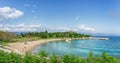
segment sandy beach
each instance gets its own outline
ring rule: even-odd
[[[44,39],[40,40],[32,41],[24,42],[20,42],[10,43],[6,46],[4,47],[12,51],[13,52],[23,55],[21,54],[25,54],[25,52],[30,52],[30,50],[34,48],[36,46],[40,44],[46,43],[47,42],[54,41],[65,40],[63,39]]]
[[[11,50],[11,52],[14,52],[22,55],[23,54],[26,52],[30,52],[32,49],[38,45],[52,41],[66,40],[69,40],[71,38],[67,38],[63,39],[44,39],[33,41],[19,42],[10,43],[6,46],[4,47],[7,48],[9,50]],[[88,38],[73,38],[73,40],[76,39],[82,39],[80,40],[85,39],[91,39],[96,40],[94,38],[90,37]],[[97,40],[101,40],[103,38],[97,38]],[[105,38],[102,40],[107,40]]]

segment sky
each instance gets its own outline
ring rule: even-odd
[[[72,31],[90,33],[98,33],[115,34],[120,34],[120,0],[0,0],[0,30],[14,32],[38,31],[42,31],[46,30],[54,32],[57,31]]]

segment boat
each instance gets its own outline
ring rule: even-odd
[[[66,42],[71,41],[71,39],[66,39]]]
[[[71,39],[66,39],[65,41],[70,44],[71,43]]]

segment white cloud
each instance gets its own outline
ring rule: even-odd
[[[74,19],[77,21],[80,20],[80,16],[78,16]]]
[[[70,28],[65,27],[61,27],[59,28],[54,28],[56,29],[66,31],[70,31]]]
[[[23,24],[13,25],[5,24],[7,25],[0,25],[0,30],[14,32],[31,32],[38,31],[42,31],[46,30],[54,32],[61,32],[70,31],[83,32],[92,32],[96,31],[96,29],[91,27],[89,27],[85,25],[79,25],[76,27],[71,28],[63,27],[48,27],[41,25],[36,24],[28,25]]]
[[[23,16],[25,14],[21,11],[16,9],[16,8],[7,7],[3,7],[1,8],[0,9],[0,21],[8,19],[13,19]]]
[[[0,29],[2,27],[1,23],[0,25]]]
[[[24,28],[25,26],[23,23],[16,26],[18,28]]]
[[[32,31],[36,31],[40,28],[41,28],[42,25],[36,25],[38,24],[33,25],[29,25],[19,24],[15,26],[16,25],[10,25],[6,24],[8,25],[0,25],[0,30],[13,32],[26,32],[30,31],[28,32]]]
[[[89,27],[85,25],[79,25],[78,24],[77,29],[73,29],[76,31],[80,30],[87,31],[92,31],[92,32],[96,31],[96,29],[92,27]]]

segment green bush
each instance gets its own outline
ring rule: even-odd
[[[84,60],[80,59],[81,58],[74,55],[63,55],[62,58],[63,62],[66,63],[82,63],[80,62],[84,63]]]
[[[39,52],[39,56],[43,57],[47,57],[49,55],[44,51],[46,50],[42,50]]]
[[[57,58],[59,57],[54,54],[51,55],[53,56],[50,56],[49,62],[52,63],[61,63],[63,62],[59,60],[61,59]]]
[[[97,55],[98,56],[94,56],[92,52],[89,53],[88,57],[85,58],[76,56],[74,55],[66,55],[58,56],[54,54],[50,56],[47,55],[45,51],[41,51],[39,55],[35,55],[28,53],[24,54],[26,55],[21,55],[14,53],[8,53],[1,51],[0,52],[0,63],[120,63],[120,58],[115,58],[106,54],[106,52],[103,52],[101,56]]]

